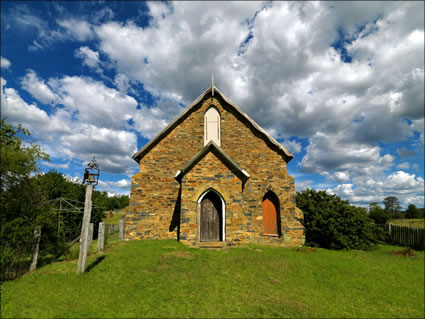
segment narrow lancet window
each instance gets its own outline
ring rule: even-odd
[[[204,123],[204,145],[208,144],[208,142],[212,140],[213,141],[219,146],[221,146],[220,135],[221,135],[220,130],[220,115],[218,111],[215,107],[210,107],[205,114]]]

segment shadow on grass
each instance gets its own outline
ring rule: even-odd
[[[98,257],[87,267],[85,272],[89,272],[96,266],[105,259],[106,256],[103,255]]]

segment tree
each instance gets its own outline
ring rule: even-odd
[[[406,219],[407,218],[412,219],[419,218],[423,218],[423,214],[421,214],[420,210],[413,204],[409,204],[407,209],[405,212]]]
[[[24,144],[22,139],[30,136],[30,132],[19,125],[15,128],[11,125],[7,124],[4,119],[1,119],[0,132],[1,147],[0,176],[0,195],[1,229],[0,233],[1,243],[1,279],[5,279],[9,273],[13,273],[21,257],[30,251],[32,246],[33,232],[35,226],[42,225],[45,218],[44,209],[43,205],[37,205],[42,202],[43,197],[33,180],[31,178],[30,174],[37,171],[37,161],[42,159],[48,160],[49,156],[41,150],[40,146],[29,143]]]
[[[375,224],[381,225],[387,223],[389,219],[390,221],[391,216],[389,212],[381,207],[379,205],[377,202],[371,202],[369,206],[369,216],[374,220]]]
[[[0,191],[2,193],[12,186],[20,182],[23,178],[28,177],[30,173],[38,170],[36,163],[40,159],[49,160],[49,155],[41,150],[41,146],[34,144],[24,145],[22,142],[22,138],[29,137],[31,133],[20,125],[15,128],[11,124],[6,124],[5,119],[1,119],[0,132],[1,147],[0,182]]]
[[[392,218],[402,218],[402,215],[400,211],[401,209],[401,207],[399,203],[398,198],[393,196],[388,196],[390,197],[386,197],[383,202],[386,210],[391,213]]]
[[[306,231],[306,244],[325,248],[336,249],[372,249],[377,241],[375,235],[375,226],[372,219],[368,216],[367,211],[363,208],[351,206],[347,201],[341,200],[337,195],[330,195],[323,191],[318,191],[307,189],[302,192],[298,192],[296,196],[296,205],[304,212],[304,218],[302,222]]]

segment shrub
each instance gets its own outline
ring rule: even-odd
[[[306,244],[309,245],[333,249],[373,249],[378,239],[375,237],[376,229],[372,219],[368,215],[366,209],[352,206],[347,201],[341,200],[337,195],[330,195],[323,191],[318,191],[307,189],[302,192],[298,192],[296,196],[297,207],[303,211],[304,215],[302,222],[306,231]]]
[[[379,206],[378,203],[374,202],[369,205],[369,216],[374,220],[375,224],[382,224],[380,225],[387,223],[391,218],[391,213],[388,211]]]

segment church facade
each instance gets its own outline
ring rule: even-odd
[[[215,87],[211,86],[155,137],[132,157],[139,163],[139,171],[132,179],[129,208],[123,216],[124,224],[124,239],[176,239],[187,245],[195,247],[214,247],[235,246],[245,243],[270,243],[285,246],[302,246],[305,240],[304,229],[300,221],[303,217],[302,212],[296,207],[294,179],[287,174],[287,163],[293,158],[292,154],[281,145]]]

